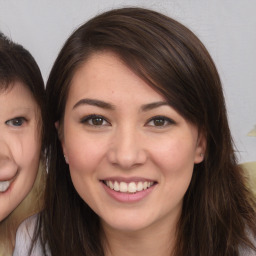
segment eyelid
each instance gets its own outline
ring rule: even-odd
[[[25,117],[19,116],[21,117],[15,117],[10,119],[6,121],[5,122],[6,125],[13,127],[19,127],[23,126],[24,122],[27,122],[27,119]],[[22,119],[22,123],[19,125],[15,125],[10,122],[16,121],[14,120],[18,120],[21,121]]]
[[[176,122],[172,119],[162,115],[156,115],[158,116],[154,116],[147,120],[146,125],[148,126],[161,128],[174,124],[176,124]],[[148,124],[152,121],[156,120],[158,119],[162,119],[168,122],[168,124],[162,126],[150,125]]]
[[[108,119],[101,115],[95,114],[92,114],[88,115],[80,119],[80,123],[90,126],[95,126],[93,127],[100,126],[98,127],[102,126],[106,126],[106,124],[104,125],[105,124],[101,125],[97,125],[89,124],[88,122],[94,118],[100,118],[104,120],[104,121],[108,123],[108,125],[111,125]]]

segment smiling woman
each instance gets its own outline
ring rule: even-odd
[[[105,221],[102,225],[105,230],[105,223],[121,231],[135,231],[151,227],[156,223],[162,226],[162,233],[170,234],[170,230],[166,223],[166,218],[173,227],[177,222],[181,211],[182,199],[190,183],[194,163],[200,163],[204,158],[199,154],[205,152],[205,136],[199,136],[197,128],[185,120],[173,107],[169,105],[166,99],[135,74],[122,62],[118,56],[110,51],[93,54],[76,72],[73,78],[66,104],[63,126],[62,145],[64,153],[69,164],[71,177],[78,194]]]
[[[0,255],[12,255],[15,235],[17,229],[22,220],[40,210],[40,198],[42,186],[39,181],[43,176],[44,171],[43,169],[38,172],[39,162],[41,155],[44,114],[44,87],[42,77],[37,65],[31,55],[22,47],[10,41],[0,33],[0,134],[0,235]],[[38,180],[33,188],[35,180],[38,175]]]
[[[227,120],[225,105],[221,84],[216,68],[206,49],[195,35],[188,29],[176,21],[157,12],[138,8],[125,8],[110,11],[95,17],[76,30],[67,41],[59,54],[51,71],[46,89],[48,110],[51,128],[48,141],[49,173],[46,192],[46,207],[38,218],[29,255],[49,255],[132,256],[136,255],[159,256],[199,256],[228,256],[255,255],[256,250],[254,244],[256,232],[255,201],[246,186],[241,168],[237,165]],[[19,241],[14,255],[25,255],[19,253],[24,243],[31,244],[29,235],[22,237],[18,234]],[[30,228],[34,229],[35,222],[31,221]]]
[[[1,110],[0,116],[1,138],[1,171],[0,175],[1,183],[1,219],[8,215],[19,203],[25,196],[31,188],[36,177],[40,153],[41,144],[39,139],[40,133],[38,129],[41,125],[40,121],[37,116],[38,112],[38,107],[29,90],[20,82],[15,82],[11,88],[0,94]]]

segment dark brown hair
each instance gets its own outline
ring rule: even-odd
[[[20,45],[15,43],[9,39],[2,33],[0,31],[0,93],[12,89],[16,82],[21,82],[31,93],[37,104],[40,111],[38,114],[38,132],[41,132],[42,148],[41,152],[43,160],[44,151],[44,139],[46,119],[45,98],[45,91],[43,79],[37,63],[29,52],[25,48]],[[44,181],[46,173],[45,167],[43,161],[38,172],[36,180],[33,187],[28,195],[16,209],[0,222],[0,255],[12,255],[12,252],[14,245],[16,231],[20,223],[26,218],[42,209],[42,200],[44,188]]]
[[[39,218],[39,231],[43,226],[43,233],[39,236],[43,244],[48,244],[53,256],[58,255],[104,255],[103,247],[100,241],[100,229],[99,218],[79,196],[72,183],[68,167],[65,163],[60,142],[53,122],[62,121],[64,114],[66,101],[72,79],[75,72],[88,58],[92,53],[106,50],[115,52],[129,68],[166,98],[169,103],[187,120],[195,125],[205,134],[207,141],[207,148],[204,162],[195,165],[191,183],[185,195],[181,217],[177,229],[177,238],[174,255],[206,256],[224,255],[239,256],[239,248],[246,247],[254,248],[248,236],[248,232],[254,237],[256,233],[254,202],[250,193],[246,188],[242,170],[238,167],[228,123],[221,83],[217,70],[209,54],[201,42],[188,28],[168,17],[154,11],[138,8],[125,8],[109,11],[97,16],[78,28],[68,39],[59,54],[51,71],[47,85],[47,103],[51,129],[48,140],[49,173],[46,191],[46,207]]]
[[[44,126],[48,123],[46,122],[45,99],[45,93],[44,82],[39,68],[35,60],[31,54],[22,46],[14,42],[7,38],[4,34],[0,32],[0,92],[6,90],[11,89],[14,83],[18,81],[23,83],[29,90],[32,94],[40,110],[40,114],[42,118],[42,137],[42,141],[44,141]]]

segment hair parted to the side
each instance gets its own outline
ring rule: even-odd
[[[15,82],[21,82],[30,91],[38,106],[39,111],[38,116],[38,130],[41,134],[40,138],[42,142],[41,159],[42,159],[35,183],[31,191],[18,207],[8,216],[0,222],[0,255],[11,255],[14,247],[16,231],[21,222],[28,217],[38,212],[42,209],[42,202],[46,173],[44,159],[45,126],[47,123],[46,119],[45,96],[45,91],[43,79],[39,68],[36,62],[30,53],[22,46],[8,39],[4,34],[0,32],[0,93],[10,90],[15,86]]]
[[[39,218],[37,234],[43,243],[49,245],[52,255],[105,255],[101,241],[101,230],[98,217],[79,196],[74,188],[70,177],[68,165],[64,161],[62,150],[54,123],[63,119],[66,101],[74,73],[88,58],[91,54],[101,51],[114,51],[130,69],[166,98],[169,103],[187,120],[197,126],[201,132],[205,134],[207,141],[207,148],[204,162],[195,165],[192,180],[188,190],[185,195],[181,217],[177,227],[177,240],[174,255],[206,256],[221,255],[239,256],[239,247],[246,246],[253,247],[247,235],[248,229],[254,237],[256,233],[254,203],[250,193],[246,188],[242,170],[238,167],[228,123],[221,83],[217,70],[208,52],[198,38],[186,27],[174,20],[157,12],[140,8],[124,8],[106,12],[95,17],[77,29],[69,38],[58,55],[50,74],[46,89],[48,112],[50,116],[51,130],[47,141],[49,162],[49,172],[46,193],[46,208]],[[41,228],[44,232],[39,235]]]

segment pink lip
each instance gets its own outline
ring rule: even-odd
[[[4,178],[0,179],[0,182],[8,181],[13,180],[16,178],[18,171],[17,171],[13,177]]]
[[[145,190],[139,191],[135,193],[128,193],[118,192],[114,190],[113,190],[107,186],[102,182],[101,182],[103,187],[109,196],[118,201],[124,203],[134,203],[139,201],[145,198],[146,197],[154,190],[155,186],[156,185],[154,185],[149,188]],[[140,180],[141,182],[141,179]]]
[[[19,170],[18,170],[15,175],[11,180],[12,180],[10,185],[6,191],[2,192],[0,192],[0,194],[3,194],[1,195],[9,193],[12,189],[15,183],[17,177],[19,173]]]
[[[122,182],[122,181],[127,183],[132,182],[146,182],[144,181],[149,182],[155,182],[154,180],[138,177],[112,177],[108,178],[104,178],[100,180],[115,181]]]

